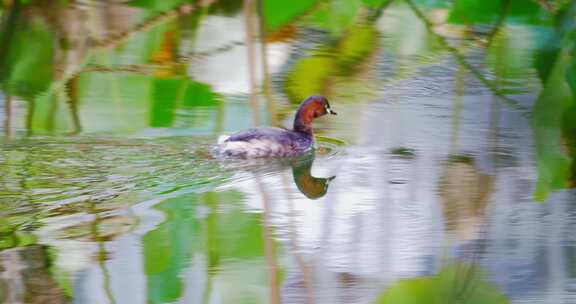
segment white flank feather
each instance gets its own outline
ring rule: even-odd
[[[235,155],[243,155],[247,157],[258,157],[271,156],[283,154],[283,146],[279,143],[275,141],[269,140],[262,140],[254,139],[249,141],[236,141],[224,142],[220,144],[219,149],[220,153]]]

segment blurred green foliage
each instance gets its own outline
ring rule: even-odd
[[[533,123],[537,148],[538,166],[539,175],[535,195],[538,200],[545,200],[551,191],[562,189],[573,186],[576,179],[576,86],[575,80],[576,60],[576,21],[576,2],[565,8],[556,16],[554,36],[549,39],[557,44],[551,44],[552,48],[543,50],[537,54],[540,64],[536,65],[544,88],[534,106],[534,118]]]
[[[293,103],[298,103],[306,97],[315,94],[322,94],[327,95],[334,83],[334,77],[339,76],[351,78],[361,70],[361,66],[377,50],[377,38],[378,34],[371,20],[367,19],[367,15],[361,13],[364,1],[348,1],[346,2],[332,2],[324,3],[309,17],[309,21],[317,27],[329,31],[330,36],[326,39],[326,43],[312,50],[309,55],[299,59],[293,66],[291,70],[286,76],[285,92]],[[377,1],[371,1],[368,7],[379,4]]]
[[[7,94],[18,96],[28,99],[46,90],[50,84],[54,73],[52,67],[54,59],[54,49],[52,45],[54,38],[53,33],[47,28],[45,23],[38,19],[24,20],[20,17],[21,12],[13,12],[6,24],[7,29],[0,32],[0,68],[3,72],[0,75],[0,83],[2,83],[3,91]],[[16,31],[16,27],[24,29],[14,33],[11,31]]]
[[[469,0],[465,1],[456,1],[450,12],[449,21],[458,24],[492,24],[497,21],[500,16],[504,15],[509,22],[525,24],[549,24],[551,20],[547,17],[548,13],[541,8],[536,1],[510,0]]]
[[[296,18],[305,14],[314,7],[314,5],[319,1],[315,0],[298,0],[286,1],[262,0],[263,11],[262,18],[263,18],[267,31],[274,31],[291,22]]]

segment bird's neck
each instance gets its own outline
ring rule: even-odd
[[[306,107],[300,107],[296,114],[293,127],[294,131],[300,132],[308,134],[312,134],[312,122],[314,117],[313,113],[313,109],[310,109]]]

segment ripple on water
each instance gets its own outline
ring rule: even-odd
[[[179,188],[199,186],[225,177],[227,172],[222,171],[215,160],[211,159],[205,152],[207,141],[198,139],[191,148],[190,140],[174,139],[146,140],[127,140],[82,138],[80,139],[42,139],[15,141],[0,146],[1,161],[0,166],[3,195],[0,198],[0,204],[15,207],[6,209],[1,213],[25,212],[40,205],[49,208],[65,205],[107,200],[138,191],[151,194],[165,193]],[[136,203],[129,200],[126,204]]]

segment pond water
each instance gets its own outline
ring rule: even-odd
[[[89,1],[11,1],[0,5],[0,303],[576,303],[576,194],[575,187],[576,121],[576,4],[571,1],[462,0],[455,3],[431,0],[273,1],[191,1],[177,0]],[[317,147],[313,153],[290,159],[237,161],[213,159],[209,151],[219,136],[257,125],[290,126],[299,101],[311,94],[325,94],[338,115],[315,120]]]

